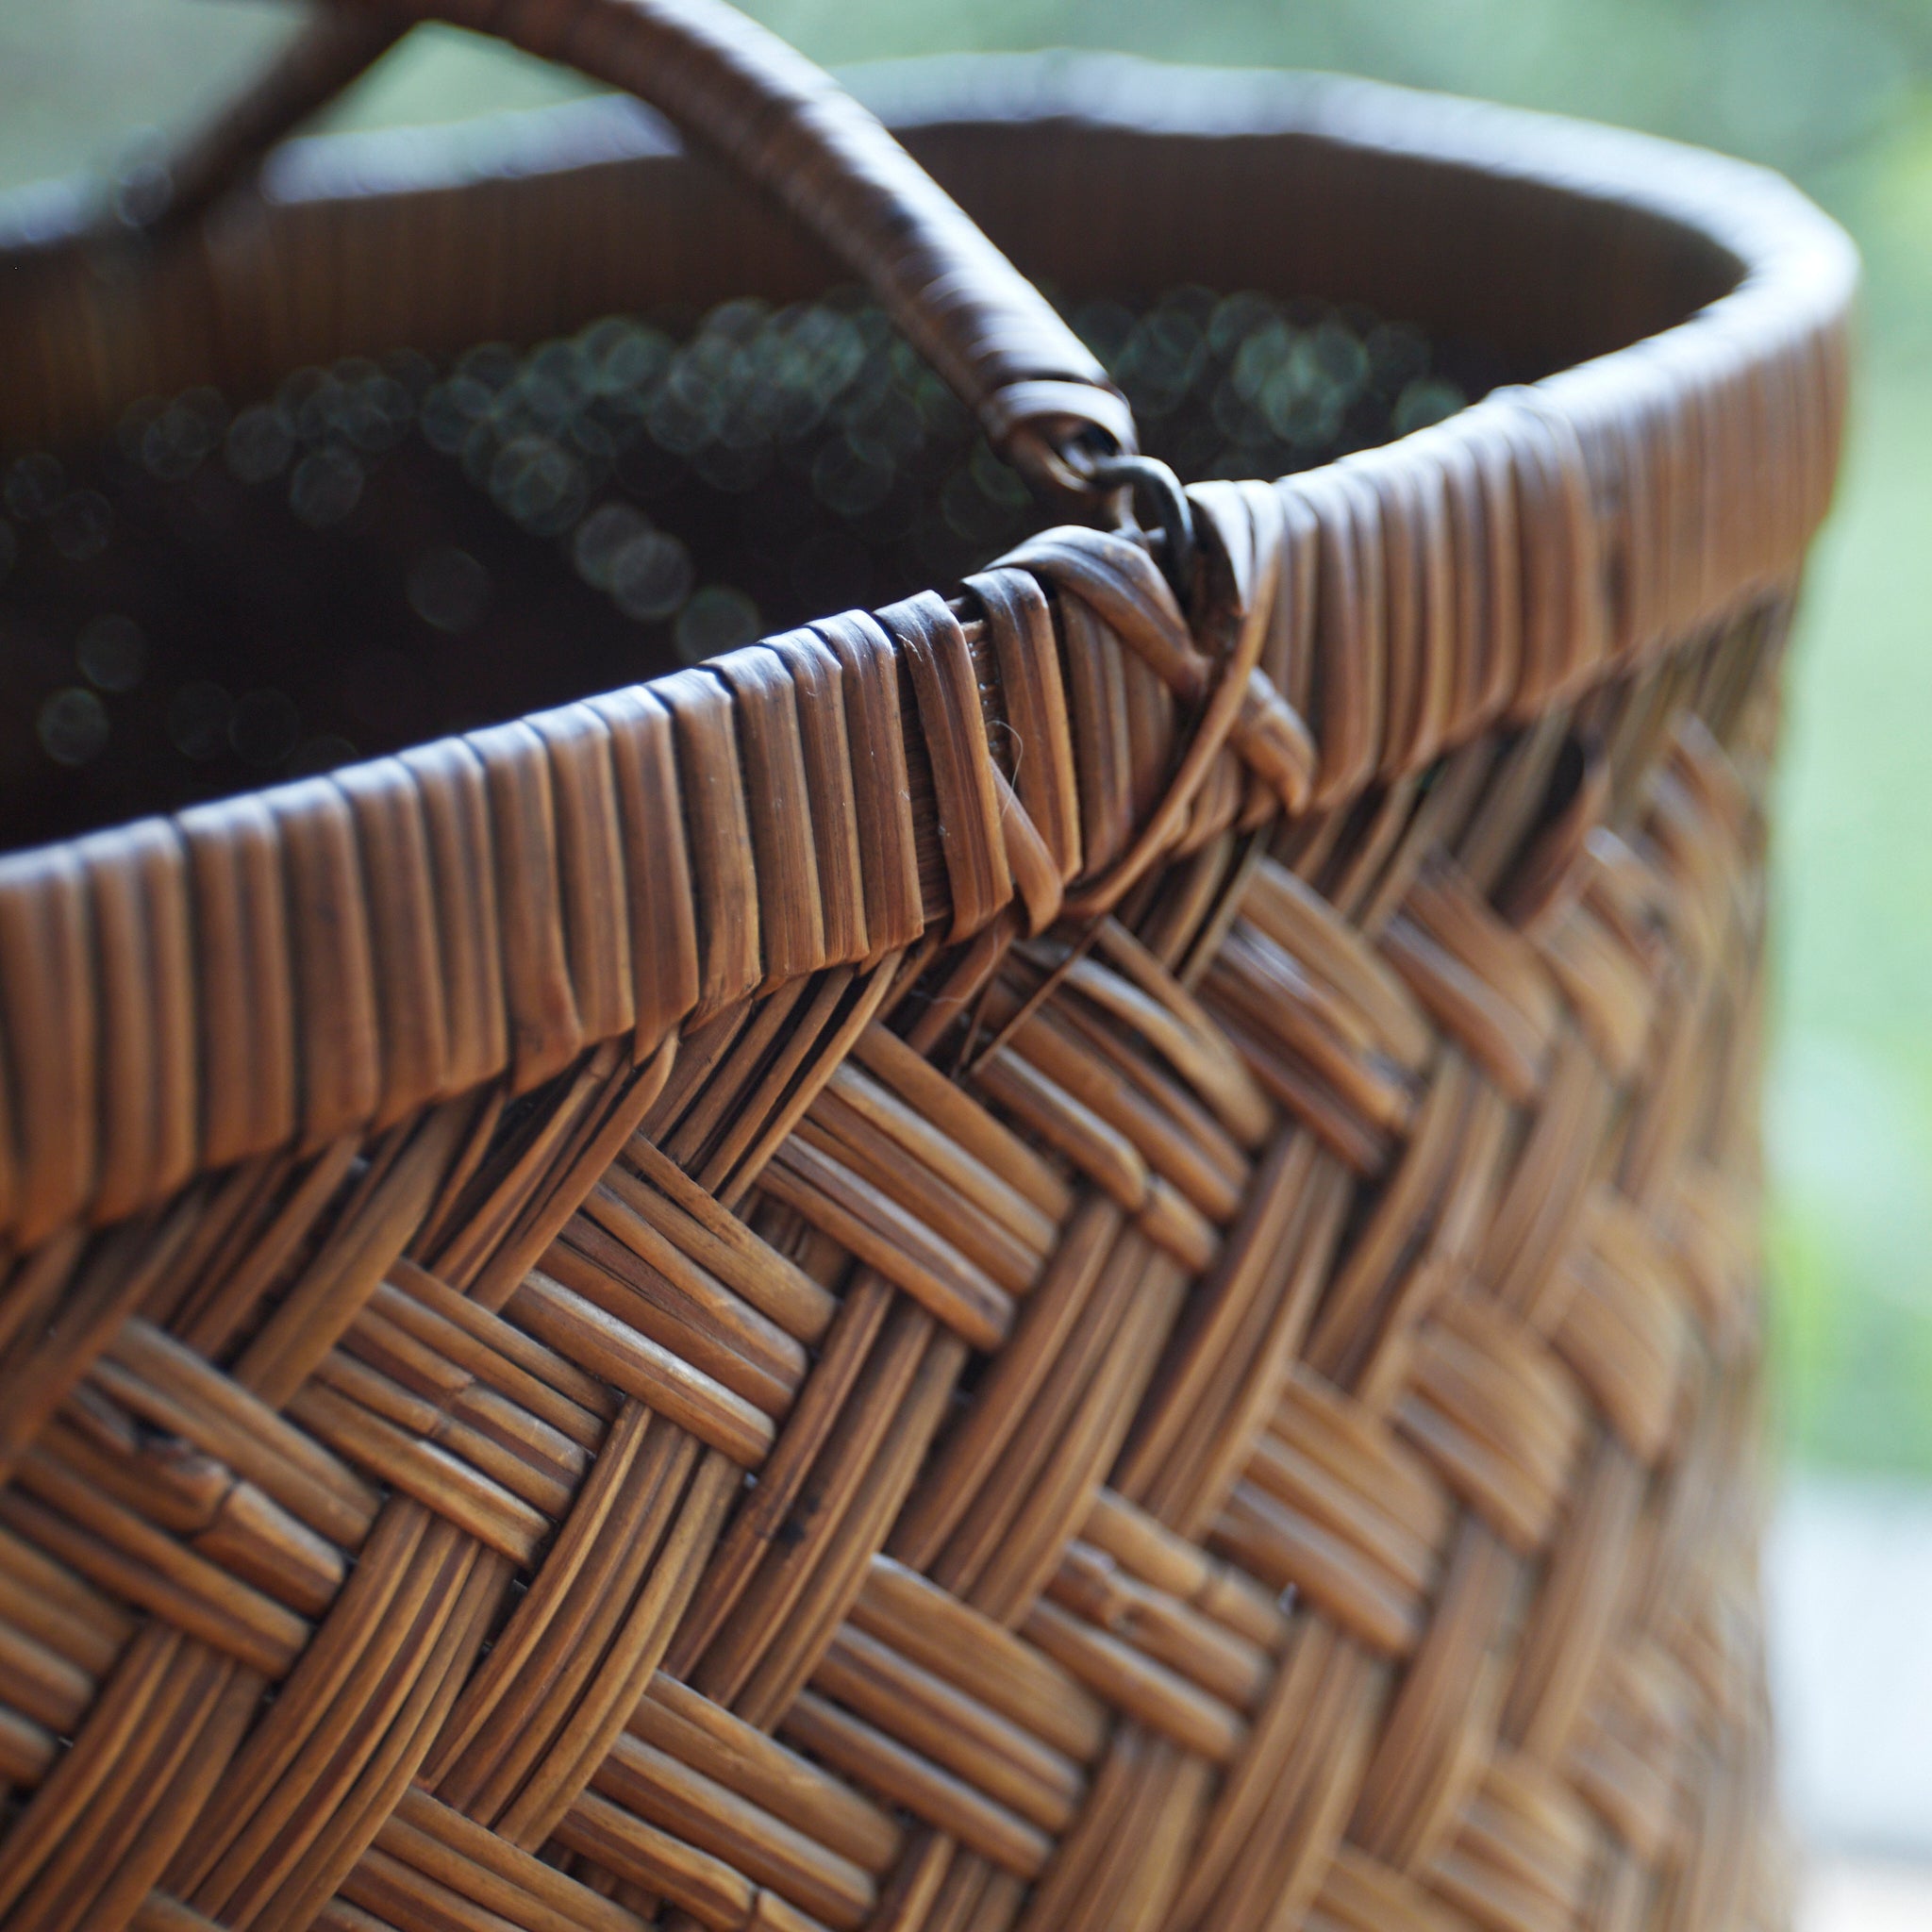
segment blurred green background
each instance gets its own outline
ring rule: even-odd
[[[1772,1247],[1784,1427],[1794,1453],[1810,1465],[1932,1475],[1932,0],[755,0],[750,9],[827,63],[947,50],[1085,45],[1209,62],[1335,68],[1634,125],[1746,155],[1790,173],[1852,230],[1867,259],[1862,381],[1838,512],[1817,554],[1792,689],[1778,848],[1777,1027],[1771,1081]],[[0,185],[110,163],[139,128],[177,125],[234,86],[291,27],[293,13],[266,0],[0,0]],[[559,100],[580,90],[568,77],[455,33],[418,34],[333,115],[337,125],[437,121]]]

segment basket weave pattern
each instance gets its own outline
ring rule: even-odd
[[[1008,782],[990,755],[963,635],[938,600],[886,614],[926,738],[932,839],[852,746],[895,742],[899,680],[887,631],[853,618],[656,688],[86,851],[5,903],[8,991],[35,967],[65,984],[72,1033],[17,1044],[36,1166],[152,1195],[184,1158],[194,1066],[162,1064],[81,1140],[94,1038],[188,1007],[242,1135],[276,1141],[105,1232],[28,1230],[8,1293],[6,1556],[59,1626],[22,1625],[6,1771],[32,1797],[7,1840],[0,1887],[21,1924],[117,1924],[153,1884],[224,1925],[633,1924],[531,1854],[557,1843],[711,1924],[1146,1925],[1428,1924],[1431,1891],[1484,1924],[1568,1925],[1594,1898],[1723,1888],[1757,1860],[1757,1655],[1746,1619],[1757,1332],[1750,1229],[1761,789],[1785,608],[1771,599],[1591,700],[1605,819],[1554,820],[1521,852],[1573,725],[1567,706],[1299,837],[1224,750],[1176,827],[1160,879],[989,1054],[1058,960],[1025,941],[1081,859],[1128,841],[1137,777],[1099,728],[1131,704],[1173,711],[1112,565],[1138,552],[1091,535],[1039,559],[1078,645],[1068,694],[1035,577],[1009,566],[983,592],[1014,735],[1056,750]],[[1324,545],[1306,492],[1224,492],[1254,602],[1241,627],[1291,639]],[[375,851],[437,878],[435,922],[358,889]],[[269,989],[295,977],[341,1002],[312,1053]],[[146,967],[117,987],[92,974],[89,931],[121,919]],[[278,868],[252,926],[221,926],[223,869]],[[705,826],[745,820],[758,873],[712,877]],[[379,1024],[430,985],[441,1026],[413,1041]],[[947,1083],[962,1008],[980,1022],[970,1077]],[[911,989],[941,943],[958,959],[942,999]],[[693,841],[653,841],[683,787]],[[465,945],[501,923],[528,951]],[[506,1116],[502,1065],[534,1100]],[[204,1923],[155,1904],[137,1924]]]
[[[1184,609],[1143,548],[1086,528],[1049,532],[942,600],[838,617],[662,681],[315,780],[0,863],[0,1927],[629,1932],[641,1925],[927,1932],[1545,1932],[1778,1924],[1754,1568],[1759,1333],[1755,1233],[1765,790],[1797,563],[1828,498],[1843,391],[1840,290],[1776,320],[1744,296],[1696,348],[1510,393],[1322,473],[1193,491],[1202,560]]]

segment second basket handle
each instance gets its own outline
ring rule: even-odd
[[[187,152],[190,192],[170,210],[183,212],[358,74],[409,25],[436,20],[492,36],[641,98],[739,176],[774,199],[865,282],[918,350],[975,414],[992,444],[1034,481],[1097,491],[1091,467],[1136,449],[1127,403],[1069,325],[872,114],[789,44],[722,0],[330,0],[329,9],[245,101],[235,104]]]

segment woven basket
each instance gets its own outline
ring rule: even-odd
[[[1012,459],[1086,508],[968,585],[824,622],[672,677],[316,778],[0,861],[0,1925],[10,1931],[629,1932],[640,1925],[944,1932],[1624,1932],[1781,1924],[1754,1566],[1761,1339],[1754,1224],[1766,774],[1794,585],[1837,463],[1852,259],[1840,235],[1779,181],[1660,143],[1342,83],[1000,62],[900,78],[904,138],[1020,265],[1065,292],[1200,282],[1345,297],[1485,338],[1558,371],[1391,444],[1283,481],[1198,485],[1155,541],[1117,529],[1134,431],[1120,398],[1056,315],[865,114],[757,29],[686,0],[438,6],[645,95],[783,204],[774,215],[604,106],[562,113],[496,159],[409,138],[306,149],[273,196],[215,191],[397,30],[323,26],[183,166],[173,241],[114,275],[45,211],[0,262],[0,446],[100,437],[131,400],[208,380],[243,395],[330,356],[538,338],[609,310],[866,279]]]

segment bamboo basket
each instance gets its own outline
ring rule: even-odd
[[[0,272],[0,446],[98,438],[134,398],[212,380],[242,395],[329,356],[537,339],[608,310],[865,279],[996,441],[1076,516],[941,596],[832,618],[691,671],[321,776],[0,860],[0,1925],[11,1932],[629,1932],[647,1924],[739,1932],[1559,1932],[1783,1924],[1754,1566],[1759,1476],[1757,1097],[1767,776],[1794,587],[1837,466],[1853,261],[1841,235],[1775,178],[1651,141],[1338,81],[1007,60],[901,73],[880,96],[908,150],[763,32],[691,0],[439,6],[652,100],[768,201],[603,104],[551,115],[490,155],[415,136],[302,146],[253,188],[242,165],[395,37],[359,14],[324,24],[181,163],[168,239],[114,274],[44,199],[19,213]],[[1062,292],[1199,282],[1345,296],[1512,346],[1556,372],[1381,448],[1284,479],[1164,489],[1116,391],[988,237]]]

